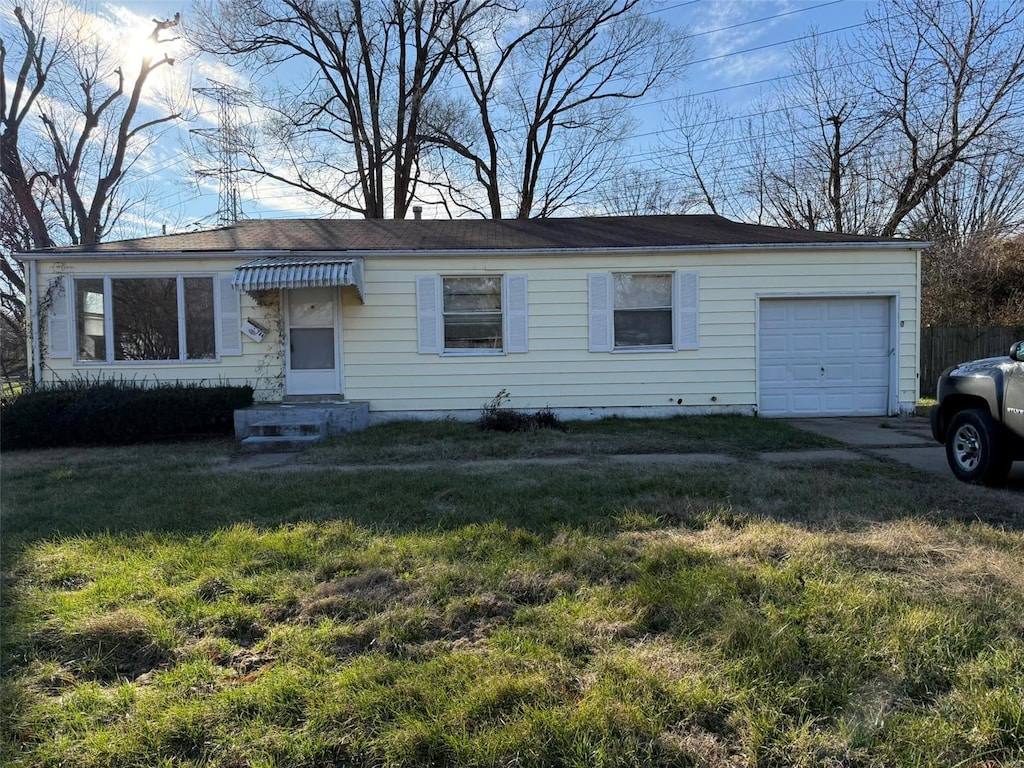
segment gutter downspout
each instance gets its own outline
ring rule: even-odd
[[[40,331],[40,325],[38,313],[39,304],[37,295],[38,291],[37,264],[36,260],[29,260],[29,308],[31,320],[31,354],[33,365],[33,381],[34,387],[40,387],[42,382],[41,355],[41,347],[39,335]]]

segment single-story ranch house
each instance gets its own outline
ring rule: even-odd
[[[893,415],[913,409],[918,395],[921,243],[740,224],[715,215],[492,220],[254,220],[208,231],[25,252],[31,327],[29,347],[35,379],[43,384],[75,378],[252,384],[257,402],[277,403],[312,399],[365,402],[371,423],[400,418],[473,418],[504,389],[509,407],[527,410],[549,408],[564,418],[721,412],[784,416]]]

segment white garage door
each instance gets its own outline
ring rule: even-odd
[[[759,413],[765,416],[807,416],[886,415],[888,411],[891,353],[890,301],[886,298],[816,298],[812,299],[761,299],[759,316]]]

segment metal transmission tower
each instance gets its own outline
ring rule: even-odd
[[[238,172],[237,155],[241,145],[235,114],[236,107],[247,105],[248,92],[226,84],[211,80],[208,87],[193,88],[193,92],[207,96],[218,104],[218,127],[214,129],[194,129],[189,132],[209,139],[219,160],[219,167],[197,169],[199,177],[217,177],[219,182],[217,219],[219,225],[228,225],[237,222],[241,215],[237,176]]]

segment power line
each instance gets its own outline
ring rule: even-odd
[[[688,33],[689,38],[699,37],[761,23],[830,6],[844,3],[847,0],[831,0],[812,6],[807,6],[779,13],[714,29]]]
[[[759,80],[704,90],[690,95],[694,97],[717,94],[728,91],[773,83],[782,82],[798,76],[803,73],[789,73]],[[834,0],[813,6],[789,11],[697,33],[697,35],[705,35],[772,20],[778,18],[837,4],[841,0]],[[722,59],[808,39],[812,35],[806,35],[777,42],[740,50],[705,58],[693,63],[703,63]],[[634,135],[632,139],[670,134],[676,129],[670,128]],[[713,124],[733,121],[761,115],[762,113],[745,114],[715,120]],[[675,98],[636,101],[638,107],[672,102]],[[821,35],[833,34],[864,26],[867,22],[824,31]],[[650,12],[657,13],[695,4],[701,0],[690,0],[689,2],[679,3],[668,8]],[[650,151],[634,153],[629,156],[642,162],[651,158]],[[303,193],[297,192],[286,197],[297,199],[303,197]],[[718,145],[710,142],[704,147],[725,146],[725,143]],[[767,115],[784,110],[771,110]],[[739,140],[733,140],[727,143],[734,143]]]

